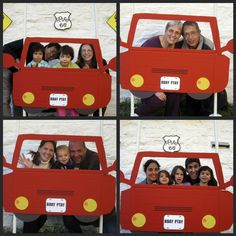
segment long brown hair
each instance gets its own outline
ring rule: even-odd
[[[91,67],[89,68],[97,68],[97,62],[94,48],[92,44],[81,44],[80,49],[79,47],[78,57],[76,63],[80,68],[83,68],[85,66],[85,62],[83,58],[82,57],[82,47],[85,45],[89,45],[91,48],[93,52],[93,56],[91,60],[91,62],[89,66]]]
[[[31,154],[33,158],[32,162],[34,163],[32,164],[38,165],[36,166],[40,165],[41,161],[40,159],[40,155],[39,151],[36,152],[31,150],[29,153]],[[50,142],[48,143],[52,143],[54,150],[54,154],[56,150],[56,146],[57,142],[56,141],[48,140],[42,140],[40,143],[40,144],[38,148],[39,148],[43,147],[45,143]],[[54,162],[54,155],[50,160],[49,162],[51,166],[52,166],[52,165]]]

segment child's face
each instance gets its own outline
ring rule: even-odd
[[[211,177],[211,173],[207,170],[204,171],[204,170],[200,172],[199,178],[201,182],[206,184],[207,183],[210,181]]]
[[[184,178],[184,174],[182,170],[181,169],[177,169],[176,173],[175,174],[175,180],[176,184],[181,184],[182,183]]]
[[[43,52],[41,51],[35,51],[33,54],[33,59],[36,63],[40,63],[41,59],[42,61],[43,56]]]
[[[68,67],[70,62],[71,62],[71,56],[68,54],[60,54],[60,63],[62,67]]]
[[[160,184],[167,185],[169,184],[169,180],[168,176],[164,173],[160,173],[159,180]]]
[[[63,164],[67,164],[67,163],[69,160],[70,159],[69,152],[65,150],[59,150],[61,151],[57,151],[57,159],[59,162]]]

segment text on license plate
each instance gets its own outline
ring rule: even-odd
[[[160,79],[160,88],[163,90],[179,90],[180,88],[180,78],[178,77],[162,76]]]
[[[66,199],[60,198],[47,198],[46,201],[46,211],[49,212],[55,212],[62,213],[66,212]]]
[[[56,94],[52,93],[54,94],[50,94],[49,102],[51,106],[67,106],[68,102],[68,98],[67,94]]]

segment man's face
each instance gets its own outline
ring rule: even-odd
[[[166,30],[165,35],[165,37],[168,43],[168,44],[172,45],[176,43],[180,37],[181,36],[181,32],[182,28],[180,25],[173,25],[175,26],[171,26]]]
[[[56,59],[57,55],[57,51],[56,47],[51,47],[47,48],[46,46],[45,51],[45,60],[48,61],[55,59]]]
[[[198,175],[198,173],[200,166],[197,162],[190,162],[192,163],[188,164],[186,171],[187,171],[191,179],[193,180],[197,179]]]
[[[190,48],[197,48],[198,45],[200,40],[200,33],[195,26],[187,25],[189,26],[185,26],[183,31],[183,35],[184,39]]]
[[[76,163],[80,163],[84,158],[86,154],[86,150],[87,150],[83,145],[81,142],[70,142],[69,145],[70,156]]]

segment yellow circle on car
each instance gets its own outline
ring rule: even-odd
[[[144,226],[146,222],[146,218],[144,214],[140,213],[137,213],[133,215],[131,221],[132,219],[132,223],[134,226],[139,228]]]
[[[83,103],[88,106],[90,106],[94,104],[95,100],[94,96],[91,94],[85,94],[83,97]]]
[[[132,87],[137,87],[137,88],[141,87],[144,83],[144,79],[141,75],[137,74],[133,75],[130,79],[130,83],[134,86]]]
[[[215,227],[216,224],[216,220],[214,216],[210,215],[205,215],[202,219],[202,224],[205,228],[210,229],[214,227]]]
[[[197,84],[196,84],[198,89],[203,90],[204,90],[208,89],[210,85],[210,81],[205,77],[201,77],[197,80]]]
[[[34,102],[35,98],[34,94],[30,92],[25,92],[22,97],[23,102],[27,104],[32,104]]]
[[[21,197],[17,197],[15,200],[15,207],[19,210],[24,210],[28,208],[29,202],[27,198],[23,196],[19,196]]]
[[[89,198],[85,200],[83,204],[83,207],[85,211],[90,212],[94,212],[97,208],[97,203],[94,199],[90,198]]]

